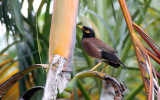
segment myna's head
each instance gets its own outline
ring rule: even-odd
[[[93,29],[89,28],[90,27],[82,26],[78,25],[78,26],[83,32],[83,38],[86,38],[95,37],[95,33],[94,33]]]

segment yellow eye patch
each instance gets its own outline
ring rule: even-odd
[[[90,33],[90,31],[88,30],[86,30],[85,33]]]

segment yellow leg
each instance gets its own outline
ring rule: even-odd
[[[107,62],[105,66],[101,71],[102,74],[106,68],[108,64]]]
[[[90,70],[91,71],[92,71],[98,67],[102,62],[99,63]]]

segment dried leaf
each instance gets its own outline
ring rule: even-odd
[[[1,63],[0,62],[0,67],[1,67],[11,62],[15,62],[14,61],[13,59],[8,59],[6,60]]]
[[[133,26],[136,30],[146,42],[155,52],[160,58],[160,48],[154,41],[146,32],[141,29],[143,28],[140,28],[137,24],[133,23]]]
[[[146,92],[147,94],[149,91],[148,99],[150,100],[154,98],[153,83],[153,82],[157,82],[153,80],[156,80],[154,79],[152,71],[154,71],[150,60],[146,50],[145,48],[139,39],[134,30],[132,24],[133,26],[132,21],[132,20],[127,7],[126,4],[125,0],[119,0],[120,5],[124,16],[128,27],[129,33],[130,31],[130,37],[131,35],[133,45],[136,53],[136,55],[138,62],[141,74],[144,84]],[[146,76],[147,78],[147,75],[146,73],[147,71],[150,77],[150,85],[149,87],[145,78]],[[158,87],[159,89],[159,86]]]
[[[157,55],[157,54],[154,53],[147,48],[146,48],[148,55],[159,64],[160,64],[160,59]]]
[[[142,68],[146,70],[148,73],[150,77],[150,86],[148,86],[148,85],[144,79],[143,79],[145,83],[146,84],[144,84],[147,90],[146,91],[148,90],[149,94],[148,98],[150,98],[150,100],[153,96],[153,91],[152,93],[153,89],[153,78],[152,67],[151,62],[148,56],[147,52],[145,48],[139,39],[135,32],[133,32],[132,35],[132,39],[136,53],[137,59],[140,67],[140,71],[141,69],[142,71],[141,70],[142,78],[146,77],[144,70],[142,70]],[[143,66],[142,64],[143,61]],[[143,75],[142,73],[143,71]]]
[[[12,85],[14,84],[22,78],[23,76],[36,69],[39,68],[45,67],[45,69],[47,65],[43,64],[35,64],[37,65],[33,65],[20,72],[17,73],[11,77],[6,81],[2,84],[0,86],[0,99],[3,97],[10,87],[14,86]]]

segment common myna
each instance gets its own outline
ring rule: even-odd
[[[96,38],[95,39],[95,34],[93,30],[94,29],[88,28],[90,27],[82,26],[78,25],[78,26],[83,32],[82,41],[81,39],[82,46],[87,54],[92,57],[100,59],[107,64],[106,65],[102,70],[102,72],[103,72],[108,64],[112,66],[117,68],[121,66],[119,65],[121,65],[126,68],[125,66],[120,60],[117,56],[116,51],[111,47],[107,45],[102,41]],[[97,64],[94,68],[90,69],[93,70],[101,64],[100,62],[99,64]]]

